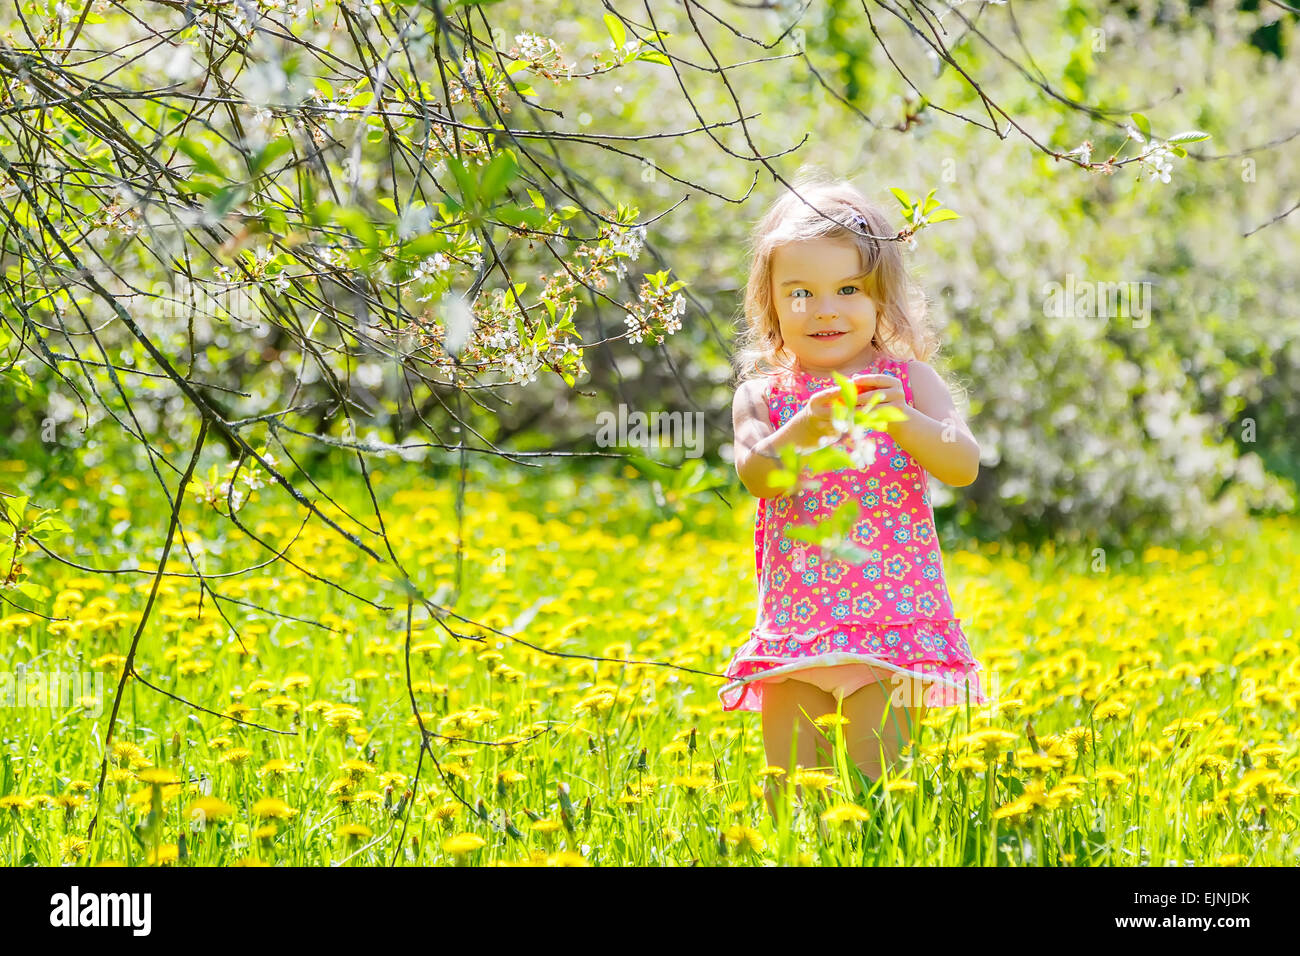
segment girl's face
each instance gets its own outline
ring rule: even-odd
[[[774,250],[772,258],[772,297],[784,345],[808,372],[828,374],[832,371],[853,371],[870,361],[878,351],[871,343],[877,327],[878,305],[866,291],[866,277],[860,274],[859,254],[856,247],[842,241],[819,239],[786,244]]]

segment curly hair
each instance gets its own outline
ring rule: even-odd
[[[772,258],[774,250],[788,243],[825,238],[838,239],[857,246],[868,292],[881,308],[872,344],[889,358],[928,360],[938,349],[938,340],[927,319],[927,306],[923,293],[907,274],[897,240],[880,238],[894,236],[883,211],[846,180],[832,180],[818,170],[804,168],[792,183],[794,189],[778,198],[754,228],[747,248],[750,262],[735,356],[737,384],[758,375],[786,376],[794,371],[795,357],[784,347],[772,295]]]

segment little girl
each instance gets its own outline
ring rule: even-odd
[[[800,767],[833,767],[833,727],[825,734],[812,721],[841,707],[848,758],[873,782],[909,741],[926,706],[985,705],[980,673],[947,592],[926,472],[951,486],[968,486],[978,473],[979,449],[939,375],[923,361],[936,350],[920,304],[912,301],[898,241],[870,239],[894,235],[881,211],[850,184],[814,181],[779,199],[757,226],[746,294],[739,379],[733,406],[735,465],[744,486],[758,498],[755,539],[758,598],[756,625],[731,659],[719,694],[725,710],[761,711],[767,764],[790,769],[791,754]],[[795,489],[776,489],[768,481],[785,443],[808,451],[835,439],[830,417],[836,371],[855,381],[860,407],[873,393],[908,417],[869,434],[876,457],[864,470],[847,468],[810,478],[805,472]],[[860,563],[852,563],[786,535],[788,526],[816,524],[856,501],[861,506],[851,539],[866,551]],[[772,788],[766,798],[775,815]]]

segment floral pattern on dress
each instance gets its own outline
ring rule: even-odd
[[[818,486],[758,501],[754,534],[758,605],[755,625],[729,662],[725,675],[732,680],[718,692],[725,710],[761,710],[763,679],[742,680],[781,667],[794,676],[822,666],[819,656],[851,654],[887,673],[902,673],[924,678],[928,691],[927,704],[942,706],[964,703],[986,704],[981,681],[982,668],[974,658],[948,593],[925,470],[885,431],[870,431],[866,437],[876,445],[876,457],[865,469],[845,468],[816,476]],[[848,537],[866,551],[858,565],[823,552],[820,547],[788,537],[786,528],[816,524],[857,503],[859,516]],[[764,391],[771,423],[777,428],[789,421],[814,392],[833,385],[833,378],[815,377],[800,370],[787,380],[770,379]],[[893,375],[901,381],[908,406],[913,400],[906,362],[880,357],[866,369]]]

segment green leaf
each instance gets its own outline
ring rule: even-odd
[[[1151,133],[1149,121],[1145,115],[1140,113],[1135,113],[1131,115],[1134,123],[1140,132],[1150,139]]]
[[[466,206],[471,208],[475,206],[478,195],[475,182],[464,162],[459,157],[448,156],[445,161],[447,166],[455,179],[461,196]]]
[[[30,581],[26,581],[18,584],[18,590],[26,596],[35,600],[48,596],[50,592],[48,588]]]
[[[10,521],[17,526],[20,523],[24,514],[30,496],[24,495],[5,501],[5,509]]]
[[[500,2],[500,0],[453,0],[444,7],[444,13],[450,13],[464,7],[468,7],[486,5],[492,3]]]
[[[615,46],[622,51],[626,41],[626,29],[624,24],[620,18],[612,14],[606,13],[603,18]]]
[[[674,482],[676,475],[676,470],[653,460],[641,454],[631,453],[626,458],[627,462],[637,469],[641,474],[649,478],[656,479],[669,486]]]
[[[927,218],[930,224],[961,218],[960,215],[949,209],[939,209]]]
[[[269,167],[271,163],[291,150],[293,146],[293,139],[286,135],[271,139],[259,152],[251,164],[252,174],[256,176]]]
[[[1168,138],[1167,142],[1174,144],[1179,144],[1197,142],[1212,138],[1211,134],[1197,130],[1183,131]]]
[[[657,50],[643,50],[636,55],[634,59],[670,66],[670,61],[663,53]]]
[[[378,234],[363,212],[355,207],[339,207],[334,212],[334,221],[346,228],[364,244],[368,247],[374,247],[378,245]]]
[[[176,144],[177,148],[192,160],[198,169],[223,181],[229,178],[212,157],[209,148],[200,146],[189,139],[181,139]]]
[[[497,214],[501,221],[517,226],[524,225],[533,228],[538,228],[545,222],[547,218],[543,212],[535,208],[521,209],[514,206],[505,206],[498,210]]]
[[[909,195],[904,191],[895,187],[890,187],[890,190],[895,196],[903,207],[905,211],[909,216],[914,205]]]
[[[244,199],[246,191],[242,185],[232,184],[219,189],[212,197],[208,204],[209,213],[216,219],[222,219]]]
[[[786,489],[791,488],[796,484],[797,476],[793,473],[783,469],[779,469],[771,472],[768,477],[768,482],[772,487]]]
[[[480,195],[485,206],[489,206],[505,192],[510,182],[515,178],[518,168],[517,158],[509,148],[501,150],[496,154],[483,172],[480,183]]]
[[[856,387],[850,379],[837,371],[833,371],[833,379],[840,390],[840,397],[846,407],[851,409],[856,406],[857,396],[857,391]]]

